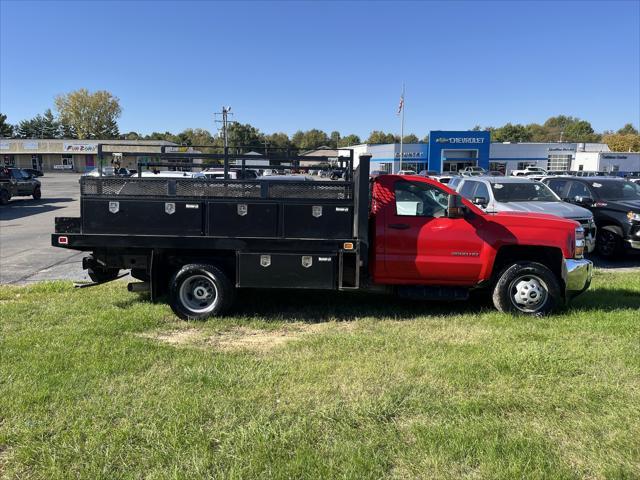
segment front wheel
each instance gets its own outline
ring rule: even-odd
[[[170,282],[170,305],[176,315],[185,320],[203,320],[211,316],[218,316],[226,312],[233,302],[234,290],[229,278],[217,267],[205,264],[188,264],[181,268],[172,278]]]
[[[518,262],[503,270],[496,283],[493,292],[493,304],[501,312],[516,313],[537,316],[546,315],[563,304],[560,284],[556,276],[545,265],[534,262]]]
[[[41,189],[40,187],[36,187],[34,190],[32,195],[35,200],[39,200],[41,197]]]
[[[596,243],[597,251],[603,258],[610,259],[616,258],[620,254],[622,247],[622,237],[613,231],[603,228],[598,230],[596,238]]]

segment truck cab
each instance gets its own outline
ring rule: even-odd
[[[416,175],[382,175],[369,179],[369,156],[360,156],[358,168],[353,168],[353,152],[343,161],[343,178],[333,181],[325,180],[231,179],[228,174],[231,160],[242,161],[242,154],[235,159],[227,154],[200,153],[205,159],[225,160],[224,179],[145,177],[141,172],[145,165],[139,165],[136,178],[81,177],[81,218],[57,218],[52,245],[91,253],[82,263],[96,283],[113,280],[125,269],[142,282],[130,284],[130,290],[149,290],[153,300],[167,298],[176,315],[186,319],[201,319],[223,314],[231,308],[236,288],[306,288],[339,291],[357,290],[393,294],[421,300],[465,300],[475,290],[488,293],[499,311],[533,315],[550,313],[590,286],[593,264],[584,258],[584,230],[577,222],[545,214],[503,212],[490,216],[439,181]],[[272,169],[312,168],[318,157],[292,156],[275,157]],[[329,159],[322,159],[321,164],[329,165]],[[165,153],[155,154],[162,160]]]

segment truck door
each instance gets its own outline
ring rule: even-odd
[[[478,234],[478,227],[483,221],[477,214],[473,219],[463,218],[446,218],[446,207],[449,194],[436,186],[426,182],[397,179],[393,187],[395,201],[387,204],[385,218],[384,252],[386,279],[388,283],[406,284],[473,285],[479,281],[482,268],[482,250],[484,242]]]

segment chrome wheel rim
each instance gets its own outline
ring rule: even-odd
[[[509,291],[512,304],[520,311],[528,313],[536,312],[544,306],[548,297],[548,290],[544,281],[539,277],[535,275],[522,275],[511,282]]]
[[[218,296],[218,291],[216,286],[212,279],[204,275],[193,275],[185,280],[180,287],[179,292],[180,301],[187,309],[194,313],[205,313],[213,310],[216,304]]]

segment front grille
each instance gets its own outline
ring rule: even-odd
[[[589,235],[594,236],[596,232],[595,225],[590,218],[572,218],[571,220],[577,221],[583,228],[585,232],[585,235]]]

